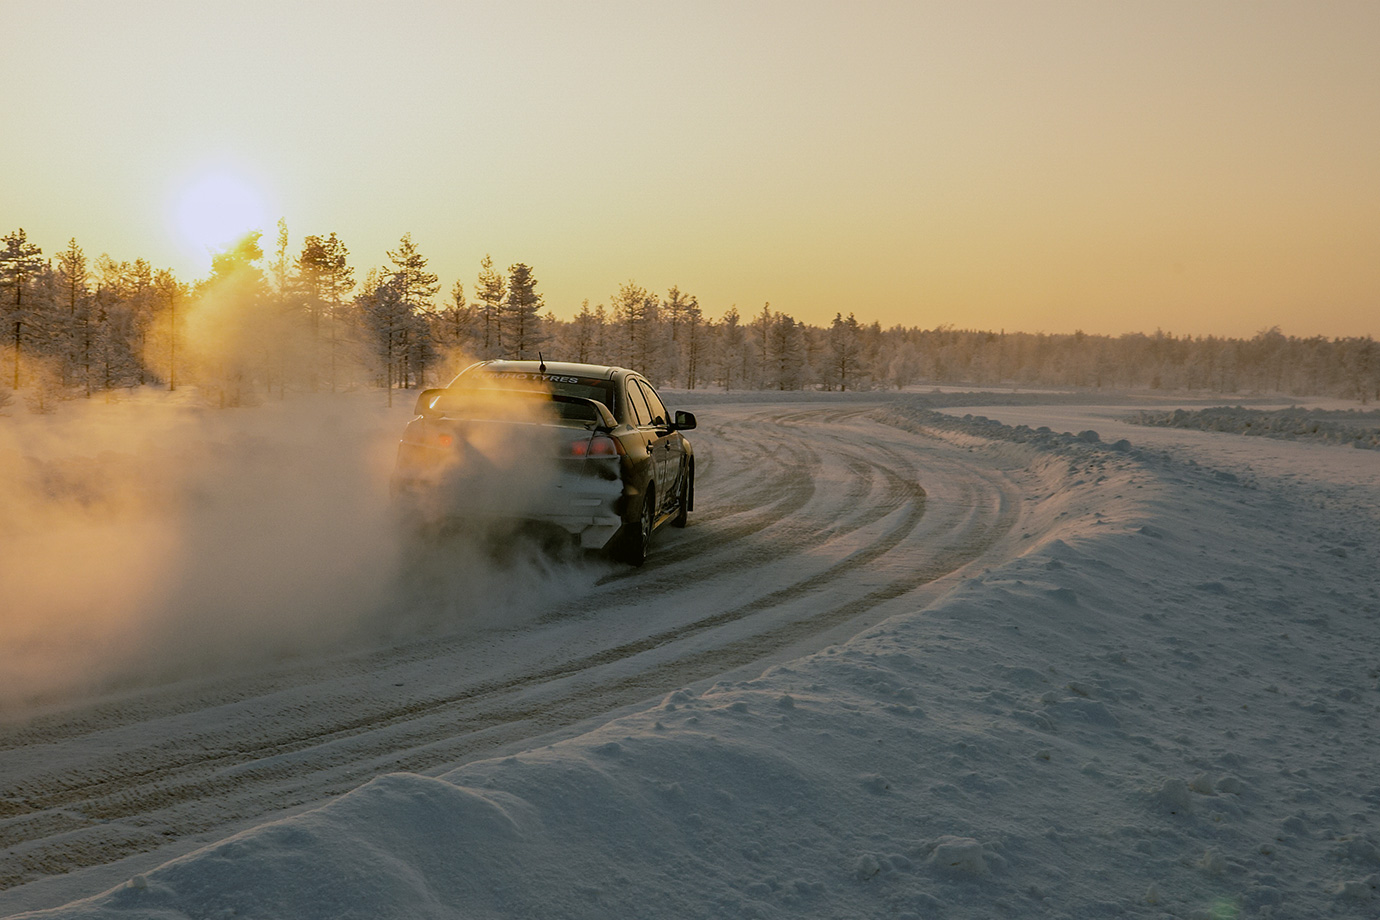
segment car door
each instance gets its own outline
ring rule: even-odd
[[[637,430],[648,454],[649,477],[655,483],[657,507],[658,513],[663,500],[662,483],[658,468],[658,444],[660,437],[657,427],[653,424],[651,410],[647,402],[645,393],[634,376],[626,379],[625,393],[629,408],[630,422]]]
[[[637,379],[636,383],[641,389],[651,417],[651,426],[655,439],[652,443],[652,448],[659,491],[659,505],[662,512],[668,511],[674,507],[680,469],[680,436],[672,427],[670,414],[651,385],[644,380]]]

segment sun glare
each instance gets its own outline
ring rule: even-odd
[[[222,249],[238,240],[250,230],[264,230],[266,213],[262,196],[253,185],[239,176],[226,172],[203,174],[186,185],[177,197],[175,208],[176,225],[185,242],[201,256]]]

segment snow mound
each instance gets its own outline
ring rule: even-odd
[[[944,836],[936,842],[930,861],[937,871],[951,875],[980,877],[988,874],[989,868],[983,847],[976,839],[966,837]]]
[[[1314,409],[1258,410],[1238,406],[1208,408],[1194,411],[1182,409],[1165,412],[1142,411],[1125,419],[1130,423],[1148,426],[1224,432],[1289,440],[1312,440],[1367,449],[1380,449],[1380,412],[1355,410],[1347,411],[1327,411]]]

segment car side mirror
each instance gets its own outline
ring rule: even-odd
[[[421,391],[415,404],[414,413],[419,416],[430,418],[440,417],[443,413],[434,408],[434,403],[446,390],[442,388],[432,388]]]
[[[673,427],[678,430],[690,430],[696,428],[696,419],[693,413],[681,410],[677,410],[674,414],[674,423]]]

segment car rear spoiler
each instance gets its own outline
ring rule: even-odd
[[[585,406],[592,408],[597,419],[596,428],[600,430],[611,430],[616,427],[618,423],[610,410],[602,402],[589,398],[569,396],[558,394],[546,394],[549,399],[555,402]]]
[[[526,392],[494,389],[490,392],[501,393],[505,396],[517,396],[518,398],[543,399],[559,403],[583,406],[591,409],[596,420],[596,429],[607,431],[617,427],[617,421],[607,406],[595,399],[540,392]],[[439,398],[449,391],[444,388],[430,388],[422,391],[417,398],[414,413],[425,418],[440,418],[446,414],[434,406]]]

